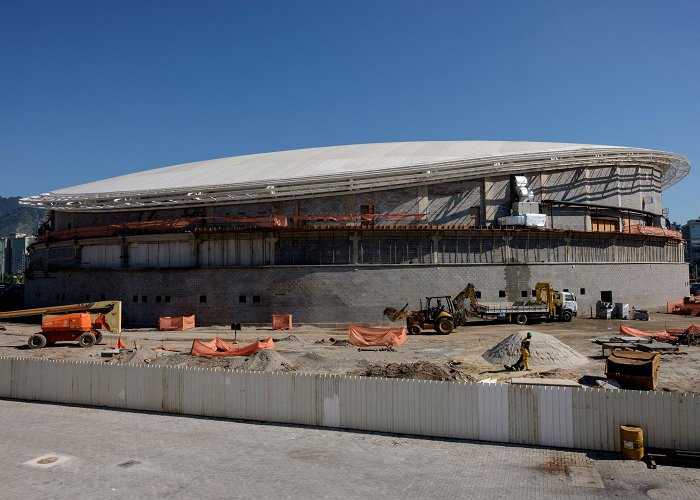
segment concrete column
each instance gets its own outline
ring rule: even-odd
[[[360,237],[359,232],[354,232],[350,238],[352,242],[352,256],[351,262],[355,264],[359,263]]]
[[[275,253],[274,249],[275,247],[275,243],[280,239],[272,234],[267,234],[265,237],[265,242],[266,252],[269,257],[268,262],[269,265],[275,265]]]
[[[128,252],[129,244],[125,236],[122,236],[118,239],[120,240],[121,252],[120,258],[121,268],[125,269],[129,267],[129,261]]]
[[[566,262],[570,262],[572,261],[571,250],[571,244],[572,238],[571,236],[567,236],[563,238],[566,244],[566,253],[565,251],[566,257]]]
[[[439,249],[439,244],[443,237],[439,235],[432,235],[431,238],[432,247],[431,256],[431,263],[438,263]]]
[[[417,201],[418,213],[427,214],[429,204],[428,193],[428,186],[419,186],[417,189],[417,193],[418,199]],[[430,218],[426,217],[425,222]]]

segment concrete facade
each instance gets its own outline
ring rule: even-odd
[[[667,297],[679,297],[687,294],[688,266],[684,263],[608,263],[474,264],[339,266],[284,266],[249,268],[221,268],[138,270],[79,270],[50,273],[45,277],[32,279],[26,283],[26,296],[30,307],[107,299],[122,300],[125,326],[156,326],[159,316],[196,314],[198,324],[268,323],[272,314],[292,314],[295,322],[311,324],[365,322],[377,324],[387,320],[381,315],[385,306],[418,306],[418,299],[430,295],[455,295],[470,282],[475,283],[483,301],[498,301],[501,289],[513,300],[519,299],[523,292],[529,294],[537,281],[549,281],[559,290],[568,290],[577,295],[581,314],[587,314],[604,291],[611,291],[613,301],[629,303],[635,308],[647,308],[664,305]]]

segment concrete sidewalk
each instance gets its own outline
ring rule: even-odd
[[[0,475],[3,480],[2,498],[252,498],[334,499],[383,497],[400,499],[445,498],[611,498],[661,498],[688,499],[700,497],[700,470],[662,466],[650,471],[644,463],[622,461],[615,455],[453,441],[410,438],[395,436],[111,410],[4,400],[0,400],[0,420],[4,453],[0,455]]]

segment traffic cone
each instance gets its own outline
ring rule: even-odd
[[[115,345],[114,349],[126,349],[127,347],[121,339],[121,337],[119,337],[117,342]]]

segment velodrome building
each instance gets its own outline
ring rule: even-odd
[[[125,326],[153,326],[160,316],[197,314],[197,324],[264,323],[274,314],[292,314],[296,323],[382,322],[385,305],[418,307],[418,299],[427,295],[455,295],[472,281],[483,301],[521,300],[530,296],[536,282],[550,281],[556,289],[575,292],[583,316],[600,300],[628,303],[635,308],[653,308],[687,294],[688,267],[684,260],[685,243],[677,232],[668,229],[661,191],[682,179],[691,168],[687,159],[679,154],[637,148],[554,143],[464,141],[361,144],[248,155],[165,167],[70,187],[23,199],[22,204],[48,209],[50,216],[32,247],[26,279],[25,306],[34,307],[108,299],[123,300]]]

